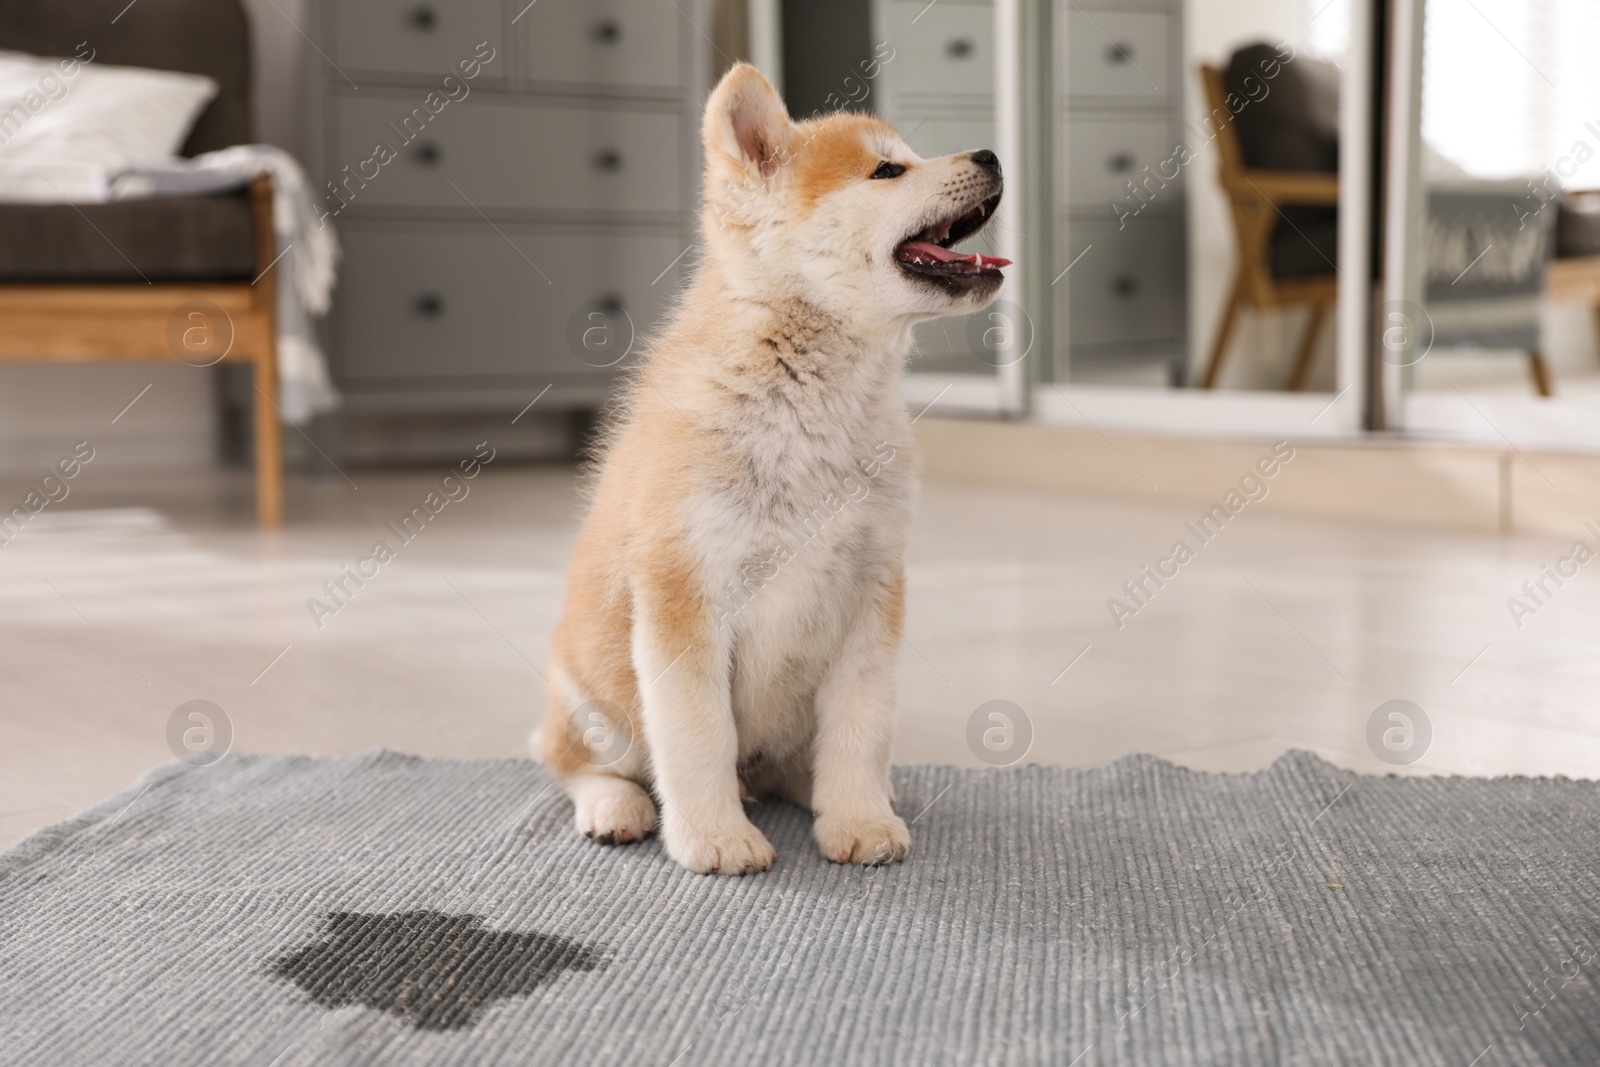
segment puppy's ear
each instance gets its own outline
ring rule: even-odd
[[[731,164],[735,170],[771,178],[786,160],[790,150],[793,128],[783,101],[762,74],[754,66],[741,62],[731,68],[710,95],[703,120],[703,139],[709,168],[720,162]]]

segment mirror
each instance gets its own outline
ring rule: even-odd
[[[1600,64],[1594,63],[1592,43],[1600,37],[1600,7],[1584,0],[1426,0],[1420,50],[1420,110],[1412,117],[1419,172],[1412,203],[1422,222],[1412,227],[1406,261],[1422,306],[1406,356],[1393,360],[1405,395],[1404,424],[1408,429],[1489,435],[1524,441],[1539,435],[1558,443],[1596,443],[1591,397],[1600,397],[1600,112]]]
[[[1338,243],[1341,56],[1348,43],[1350,10],[1346,0],[1189,0],[1180,4],[1119,5],[1114,13],[1069,5],[1061,31],[1067,76],[1059,97],[1064,135],[1059,140],[1062,215],[1057,253],[1058,316],[1067,324],[1057,374],[1074,383],[1195,389],[1330,391],[1334,387],[1335,308],[1340,284]]]
[[[1170,389],[1332,390],[1335,383],[1335,306],[1340,286],[1338,249],[1341,58],[1349,42],[1350,0],[1058,0],[1054,7],[1052,150],[1032,178],[1050,190],[1053,210],[1047,335],[1054,352],[1035,354],[1027,371],[1033,380]],[[820,0],[814,4],[785,3],[781,14],[783,86],[796,117],[845,106],[874,111],[893,123],[918,153],[930,156],[996,144],[996,11],[989,0]],[[991,314],[926,323],[918,332],[912,371],[946,375],[993,375],[999,360],[988,340]],[[992,255],[1018,213],[1012,202],[969,248]]]

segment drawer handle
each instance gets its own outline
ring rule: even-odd
[[[620,170],[622,163],[622,156],[617,150],[608,148],[601,151],[596,155],[594,160],[595,166],[604,171],[613,172]]]
[[[412,10],[408,17],[409,24],[419,32],[431,32],[436,28],[438,20],[436,12],[431,5],[423,4]]]
[[[430,142],[424,142],[417,145],[414,151],[416,159],[424,165],[429,166],[437,165],[442,157],[441,151],[437,144]]]
[[[1119,173],[1125,173],[1133,168],[1135,160],[1131,154],[1124,152],[1119,152],[1109,158],[1108,163],[1109,170]]]
[[[1118,65],[1133,62],[1133,49],[1131,44],[1121,43],[1114,43],[1105,51],[1105,57],[1108,63]]]
[[[439,294],[430,292],[419,295],[413,302],[413,307],[416,313],[426,318],[438,318],[444,313],[444,300]]]
[[[594,37],[603,44],[616,44],[621,38],[621,28],[617,22],[609,18],[596,24],[594,28]]]
[[[1137,280],[1133,276],[1123,275],[1114,279],[1112,287],[1115,294],[1120,297],[1130,297],[1136,294],[1138,290]]]
[[[976,50],[973,41],[969,38],[956,38],[948,41],[945,47],[946,54],[953,59],[965,59],[971,56]]]

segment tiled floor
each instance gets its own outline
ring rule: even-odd
[[[1424,533],[1245,512],[1118,630],[1105,602],[1181,537],[1194,509],[929,483],[912,542],[907,640],[900,659],[900,761],[979,762],[967,741],[969,718],[987,700],[1012,700],[1032,725],[1030,760],[1090,766],[1143,750],[1208,770],[1260,768],[1289,747],[1310,748],[1343,765],[1376,773],[1394,769],[1368,749],[1367,722],[1379,703],[1403,697],[1422,707],[1434,735],[1424,758],[1400,771],[1600,775],[1600,564],[1585,566],[1516,629],[1505,601],[1570,547],[1546,540]],[[580,505],[569,468],[495,466],[406,545],[387,526],[419,504],[445,471],[350,472],[359,489],[340,479],[293,483],[288,528],[265,534],[249,523],[247,482],[208,473],[146,481],[93,471],[0,551],[0,660],[6,681],[0,712],[0,844],[8,844],[125,786],[147,768],[170,759],[167,723],[180,703],[202,697],[225,709],[238,751],[340,754],[376,746],[440,756],[518,756],[544,702],[541,674]],[[397,555],[318,628],[306,603],[382,538]],[[0,482],[1,499],[21,498],[25,484]]]

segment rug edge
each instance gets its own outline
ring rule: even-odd
[[[108,797],[64,819],[39,828],[0,853],[0,882],[25,871],[35,862],[58,856],[61,846],[69,845],[73,838],[105,822],[108,815],[112,821],[148,790],[174,779],[184,771],[193,769],[180,761],[174,760],[151,768],[140,774],[131,784]]]
[[[1069,767],[1040,763],[1020,763],[998,768],[927,762],[894,763],[890,772],[952,771],[980,775],[996,772],[1038,772],[1079,773],[1146,768],[1177,772],[1185,775],[1245,779],[1273,775],[1302,764],[1340,776],[1381,780],[1420,778],[1494,782],[1559,782],[1600,786],[1600,778],[1575,778],[1564,775],[1404,775],[1396,773],[1372,774],[1341,767],[1309,749],[1291,748],[1273,760],[1267,768],[1247,771],[1211,771],[1186,767],[1153,753],[1130,753],[1096,766]],[[176,759],[146,770],[126,788],[61,821],[40,828],[0,853],[0,881],[24,871],[34,862],[57,854],[60,846],[100,824],[108,815],[114,817],[146,791],[196,768]],[[230,753],[232,765],[243,768],[281,762],[317,765],[350,762],[393,763],[440,763],[460,765],[529,767],[543,774],[551,773],[543,762],[527,757],[429,757],[378,746],[339,756],[316,756],[293,753]]]

